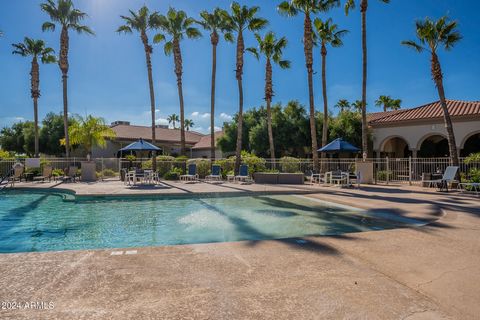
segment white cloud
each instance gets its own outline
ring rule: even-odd
[[[204,118],[202,119],[210,118],[210,113],[201,113],[197,111],[193,112],[192,111],[191,116],[194,118]]]
[[[157,123],[155,124],[168,125],[169,123],[169,121],[167,119],[163,118],[157,118],[155,122]]]
[[[226,121],[230,121],[234,118],[232,116],[226,113],[224,113],[222,112],[219,117],[221,117],[219,118]]]
[[[222,128],[217,126],[215,126],[214,129],[215,132],[223,130],[222,129]],[[211,128],[211,126],[208,127],[208,132],[210,132]]]

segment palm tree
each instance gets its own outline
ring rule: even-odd
[[[195,125],[193,121],[194,120],[189,119],[185,119],[184,124],[186,130],[188,131]]]
[[[318,36],[321,47],[322,65],[322,87],[324,107],[323,116],[322,145],[323,146],[327,145],[328,139],[328,103],[327,94],[326,71],[326,67],[327,45],[331,45],[333,47],[339,47],[343,46],[342,37],[349,32],[346,30],[338,30],[338,26],[333,23],[332,19],[327,19],[325,22],[318,18],[314,19],[314,25]],[[321,156],[326,156],[323,152]]]
[[[230,32],[230,27],[226,18],[227,14],[223,9],[215,8],[213,12],[203,11],[200,14],[201,20],[196,22],[206,30],[210,32],[210,39],[212,46],[212,64],[211,87],[211,104],[210,121],[211,149],[211,159],[215,160],[215,123],[214,119],[215,111],[215,99],[216,79],[217,47],[219,40],[219,33],[224,33],[225,40],[230,42],[234,41]]]
[[[243,129],[243,72],[245,47],[244,38],[244,33],[247,29],[252,32],[258,31],[264,28],[268,24],[267,20],[256,16],[260,8],[257,6],[248,7],[244,5],[242,6],[236,2],[231,3],[231,13],[225,16],[225,18],[232,32],[236,33],[236,77],[239,94],[239,108],[237,124],[237,135],[234,171],[236,175],[238,173],[241,162],[242,141]]]
[[[366,91],[367,83],[367,49],[366,26],[366,15],[368,7],[368,0],[359,0],[360,2],[361,19],[362,37],[362,101],[361,109],[362,117],[362,147],[363,153],[368,155],[368,127],[366,115],[367,103],[367,95]],[[355,8],[355,0],[347,0],[345,6],[345,12],[348,16],[349,11]],[[385,3],[389,3],[391,0],[379,0]]]
[[[344,112],[350,110],[351,106],[350,102],[348,100],[344,99],[340,99],[335,106],[336,107],[340,109],[340,112]]]
[[[26,37],[25,37],[23,43],[11,44],[14,48],[13,54],[17,54],[23,57],[32,57],[30,74],[31,76],[31,96],[33,100],[34,110],[34,121],[35,143],[35,157],[39,157],[39,140],[38,117],[38,99],[40,96],[40,91],[39,87],[40,83],[40,73],[38,59],[39,58],[42,63],[46,64],[55,63],[57,60],[54,54],[54,50],[51,48],[46,46],[44,40],[36,40]]]
[[[420,53],[425,50],[429,52],[431,57],[431,74],[437,89],[444,117],[445,126],[446,128],[450,154],[452,165],[458,166],[459,161],[452,121],[448,111],[446,101],[443,83],[443,76],[440,62],[437,54],[437,50],[442,47],[448,51],[452,49],[454,45],[462,39],[461,34],[457,31],[457,21],[451,21],[445,16],[435,21],[428,18],[416,22],[416,32],[419,42],[413,41],[403,41],[402,44],[412,48]]]
[[[273,135],[271,111],[271,102],[274,95],[273,89],[272,72],[272,61],[278,65],[283,69],[290,68],[290,61],[286,60],[283,60],[282,51],[287,45],[287,39],[284,37],[277,39],[274,32],[270,31],[262,38],[259,34],[255,34],[255,37],[258,43],[258,48],[247,48],[247,50],[254,54],[254,55],[258,60],[261,54],[265,57],[266,61],[265,72],[265,95],[267,114],[267,125],[270,150],[270,157],[274,165],[275,155]]]
[[[155,98],[153,80],[151,56],[153,52],[153,47],[150,45],[147,32],[153,28],[153,22],[158,16],[157,12],[150,13],[149,9],[145,5],[136,12],[129,10],[130,14],[129,16],[120,16],[126,23],[118,28],[116,32],[123,33],[128,33],[130,34],[136,31],[140,34],[140,38],[144,47],[146,61],[150,95],[151,113],[151,129],[152,143],[155,144],[156,140],[156,119],[155,114],[156,110],[155,103]],[[156,170],[156,158],[154,154],[152,161],[152,166],[153,170]]]
[[[295,16],[300,13],[304,13],[304,24],[303,41],[308,80],[309,98],[310,128],[312,148],[312,153],[314,168],[316,171],[319,167],[318,154],[317,150],[318,148],[316,126],[315,111],[313,85],[313,54],[312,50],[314,33],[313,34],[311,16],[320,12],[326,12],[332,8],[340,5],[340,0],[291,0],[282,2],[278,7],[279,13],[289,16]]]
[[[382,95],[375,101],[375,105],[378,107],[383,107],[383,111],[385,112],[389,110],[397,110],[401,108],[401,104],[402,100],[400,99],[395,99],[391,98],[391,96]]]
[[[47,2],[41,4],[41,9],[50,16],[51,21],[45,22],[42,26],[42,31],[55,31],[57,23],[61,27],[60,44],[59,66],[62,73],[63,95],[63,109],[66,157],[69,158],[70,152],[70,143],[68,133],[68,95],[67,88],[69,64],[68,58],[69,46],[69,30],[73,30],[80,34],[84,33],[92,35],[95,33],[87,26],[81,24],[81,21],[87,17],[87,14],[75,8],[73,4],[72,0],[47,0]]]
[[[180,108],[181,150],[181,155],[185,155],[185,126],[183,90],[182,81],[183,66],[182,65],[182,57],[180,43],[184,38],[185,36],[190,39],[193,39],[201,37],[200,31],[194,27],[195,20],[187,16],[185,12],[181,10],[178,11],[171,7],[168,11],[166,16],[162,15],[158,15],[155,20],[154,23],[156,29],[160,29],[163,33],[156,34],[153,42],[158,43],[165,40],[164,51],[166,55],[171,55],[173,51],[175,68],[174,71],[177,78],[177,85],[179,98]],[[171,38],[167,41],[166,36]]]
[[[363,107],[364,105],[362,100],[357,100],[351,104],[351,106],[354,110],[356,112],[362,113],[364,108]],[[365,104],[365,108],[367,105],[368,104]]]
[[[176,123],[179,122],[179,116],[176,114],[171,114],[171,115],[167,117],[168,122],[173,125],[173,129],[176,129]]]
[[[107,139],[111,139],[116,136],[115,132],[108,126],[103,118],[97,118],[89,115],[84,118],[78,115],[77,115],[69,128],[69,132],[72,145],[80,145],[84,147],[87,152],[87,157],[90,158],[93,147],[98,146],[104,149]],[[60,144],[64,145],[66,141],[62,139]]]

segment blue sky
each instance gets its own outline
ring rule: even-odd
[[[453,51],[440,55],[445,77],[446,96],[451,99],[480,100],[479,86],[480,82],[480,21],[478,17],[480,2],[471,0],[392,0],[390,5],[371,0],[368,15],[368,38],[369,60],[368,95],[369,111],[375,111],[374,101],[381,93],[403,99],[403,107],[411,107],[437,100],[437,95],[430,76],[428,55],[417,53],[400,45],[400,41],[414,38],[414,20],[428,16],[436,18],[446,14],[459,21],[459,27],[464,38]],[[128,120],[135,124],[149,124],[150,108],[144,52],[138,35],[120,35],[114,32],[122,22],[119,16],[144,4],[164,14],[170,5],[183,10],[195,18],[202,9],[211,9],[217,6],[228,8],[230,2],[221,0],[75,0],[76,6],[90,15],[85,22],[95,31],[96,36],[70,34],[69,108],[72,113],[101,115],[109,122],[116,120]],[[33,109],[29,91],[29,60],[11,54],[11,43],[21,42],[25,36],[43,39],[58,52],[59,33],[42,32],[40,26],[49,17],[39,9],[40,0],[0,1],[0,28],[5,34],[0,40],[0,127],[25,119],[33,119]],[[281,1],[263,0],[244,0],[240,3],[261,6],[260,14],[271,22],[266,29],[288,38],[289,44],[283,56],[293,62],[290,70],[274,69],[275,102],[285,102],[294,99],[306,104],[308,100],[307,81],[301,40],[303,27],[302,17],[288,18],[278,15],[276,5]],[[344,47],[329,50],[327,70],[329,99],[332,112],[336,112],[333,106],[339,98],[354,100],[361,98],[361,55],[360,16],[358,10],[346,17],[341,7],[321,16],[323,18],[331,17],[342,28],[351,30],[344,40]],[[209,129],[211,49],[208,34],[198,40],[185,40],[182,44],[184,67],[183,76],[186,116],[194,120],[196,130],[204,132]],[[235,46],[221,41],[218,50],[217,98],[216,124],[220,126],[236,112],[238,95],[234,72]],[[153,73],[155,85],[158,123],[163,123],[169,114],[178,112],[178,98],[172,58],[165,56],[160,46],[155,46],[153,57]],[[57,65],[41,66],[41,96],[39,104],[41,119],[49,111],[60,112],[62,107],[61,75]],[[264,64],[246,53],[244,76],[245,104],[246,109],[263,104]],[[322,105],[319,49],[315,49],[315,72],[314,79],[316,108],[320,110]],[[246,35],[246,46],[255,46],[252,35]]]

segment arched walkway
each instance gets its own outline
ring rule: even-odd
[[[380,157],[400,158],[404,158],[408,157],[412,155],[408,144],[405,139],[399,136],[392,136],[384,140],[380,146]]]
[[[465,157],[473,153],[475,153],[480,152],[480,132],[478,132],[470,135],[465,138],[462,144],[462,148],[460,152],[460,156]]]
[[[423,139],[420,143],[418,149],[418,157],[430,158],[433,157],[449,157],[449,151],[448,140],[443,136],[438,134],[434,134],[427,137]]]

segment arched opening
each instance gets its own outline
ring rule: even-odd
[[[393,137],[386,140],[383,144],[383,146],[380,152],[380,157],[399,158],[405,158],[411,156],[411,152],[409,149],[408,143],[402,138],[400,137]]]
[[[480,132],[470,136],[470,137],[466,139],[464,143],[463,148],[460,152],[460,156],[465,157],[473,153],[475,153],[480,152]]]
[[[449,157],[449,151],[448,140],[444,136],[438,135],[432,135],[423,140],[419,149],[418,154],[419,157],[427,158],[436,157]]]

